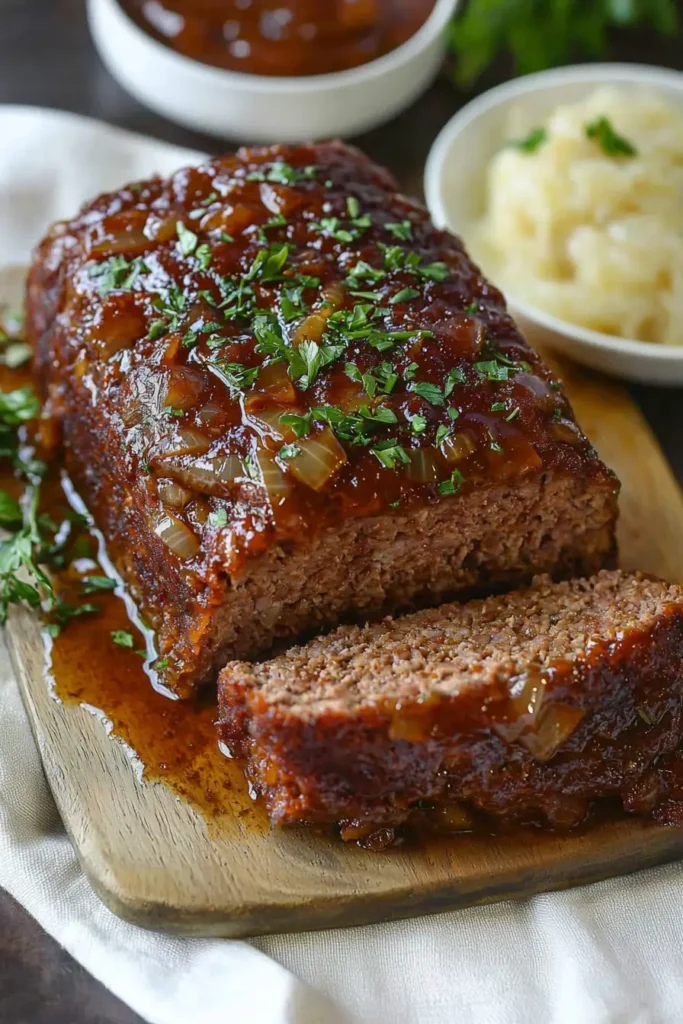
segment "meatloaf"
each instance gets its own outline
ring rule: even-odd
[[[454,805],[467,815],[475,808],[501,823],[526,822],[565,828],[581,821],[596,798],[619,798],[628,811],[659,811],[662,821],[674,814],[675,802],[659,806],[667,783],[681,764],[659,764],[679,746],[683,733],[683,589],[637,574],[603,571],[593,578],[554,583],[547,577],[538,577],[528,589],[465,604],[455,603],[360,628],[347,626],[261,664],[237,662],[227,665],[219,677],[220,732],[232,753],[245,759],[247,772],[275,824],[342,823],[342,836],[355,837]]]
[[[107,539],[109,550],[158,634],[161,680],[184,697],[228,659],[254,656],[274,642],[347,621],[438,602],[448,595],[515,586],[543,571],[559,576],[593,572],[613,553],[617,485],[577,426],[561,385],[521,337],[498,291],[486,282],[454,236],[434,229],[423,207],[399,195],[393,178],[355,150],[334,144],[252,149],[103,195],[51,231],[36,251],[28,283],[28,326],[48,415],[61,431],[68,471]]]

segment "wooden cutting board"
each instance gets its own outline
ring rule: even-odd
[[[50,693],[39,626],[30,612],[18,608],[11,614],[7,635],[29,716],[57,804],[92,886],[111,910],[138,925],[185,934],[230,937],[368,923],[519,897],[590,882],[683,857],[683,830],[665,829],[635,818],[602,824],[588,831],[561,836],[530,831],[496,837],[460,836],[430,840],[418,848],[397,848],[377,855],[304,830],[272,833],[262,811],[250,800],[240,773],[226,761],[230,812],[211,822],[164,785],[142,782],[130,750],[107,734],[106,722],[83,707],[60,704]],[[562,367],[578,418],[606,461],[622,479],[620,542],[622,567],[643,569],[683,584],[683,498],[655,440],[637,408],[620,388],[603,380]]]

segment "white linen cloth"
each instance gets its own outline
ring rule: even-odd
[[[7,889],[82,965],[151,1024],[503,1024],[678,1024],[683,1020],[683,865],[674,865],[559,894],[391,924],[302,935],[284,935],[245,942],[172,938],[147,932],[119,921],[96,899],[82,873],[46,785],[4,644],[0,644],[0,885]],[[194,155],[72,116],[23,108],[0,108],[0,291],[19,276],[1,268],[25,263],[31,246],[51,219],[72,213],[80,202],[96,192],[157,170],[165,174]]]

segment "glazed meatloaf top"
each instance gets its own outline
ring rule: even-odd
[[[362,627],[348,625],[260,664],[234,662],[225,666],[220,683],[225,695],[233,685],[253,699],[260,712],[277,707],[284,714],[312,720],[321,715],[353,715],[367,706],[405,707],[454,698],[465,698],[458,706],[463,709],[474,696],[476,704],[495,704],[515,690],[515,679],[524,684],[532,670],[549,681],[570,671],[575,660],[590,658],[593,651],[619,648],[633,641],[638,631],[646,631],[673,607],[680,613],[683,589],[639,574],[603,570],[597,576],[556,583],[546,576],[536,578],[528,589],[465,603],[453,603]],[[528,687],[520,685],[520,692],[528,698]]]
[[[67,393],[74,380],[115,427],[125,456],[122,472],[132,493],[141,492],[155,533],[200,577],[217,565],[230,576],[238,575],[247,559],[283,542],[297,541],[349,517],[363,517],[446,498],[488,482],[548,469],[608,485],[608,474],[575,423],[562,387],[517,331],[499,291],[485,281],[452,235],[434,230],[423,207],[396,194],[396,182],[357,151],[333,142],[325,145],[243,150],[164,180],[154,178],[97,199],[72,220],[55,225],[37,253],[29,286],[30,327],[49,411],[58,421],[68,407]]]

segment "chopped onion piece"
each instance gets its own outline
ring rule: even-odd
[[[245,400],[245,408],[250,411],[268,403],[292,404],[296,402],[297,394],[283,362],[269,363],[261,369],[254,389]]]
[[[561,703],[554,703],[546,706],[536,730],[525,733],[520,737],[520,741],[535,758],[542,761],[550,759],[575,730],[584,716],[584,712],[581,708]]]
[[[291,428],[284,425],[281,421],[282,416],[288,413],[297,413],[298,409],[271,406],[263,409],[249,412],[248,419],[259,431],[278,439],[289,441],[295,441],[295,435]]]
[[[190,454],[202,454],[209,450],[211,440],[202,433],[190,427],[178,429],[175,434],[164,439],[164,448],[162,456],[154,461],[160,461],[169,457]]]
[[[175,366],[170,369],[168,387],[164,402],[165,406],[186,411],[195,406],[206,382],[204,375],[198,368]]]
[[[216,455],[199,459],[189,465],[179,465],[170,460],[157,460],[163,464],[164,470],[185,486],[196,492],[219,497],[226,496],[237,481],[245,476],[241,461],[236,455]]]
[[[460,432],[445,439],[441,446],[441,451],[449,464],[456,464],[463,461],[473,453],[476,449],[476,445],[470,434],[466,432]]]
[[[274,504],[278,504],[291,493],[291,483],[271,453],[264,449],[257,452],[256,459],[261,477],[262,483],[268,493],[269,497]]]
[[[436,483],[443,479],[444,469],[444,459],[434,448],[421,448],[407,451],[410,462],[405,468],[406,475],[412,482],[424,484]]]
[[[321,490],[332,476],[347,462],[347,453],[328,427],[311,437],[297,441],[298,453],[288,461],[289,470],[297,480],[317,491]]]
[[[192,498],[192,491],[181,486],[173,480],[167,479],[162,479],[157,482],[157,490],[158,496],[164,505],[180,509],[184,508]]]
[[[199,549],[199,540],[192,530],[174,515],[168,513],[161,518],[154,529],[155,534],[162,540],[176,556],[186,561],[195,556]]]
[[[345,299],[344,287],[339,283],[326,286],[321,293],[322,305],[303,319],[297,328],[292,339],[292,346],[295,348],[305,341],[320,342],[327,326],[327,322],[334,312],[343,306]]]
[[[555,439],[562,442],[576,445],[583,442],[583,438],[581,432],[578,426],[570,420],[565,419],[553,420],[550,426],[550,432]]]

